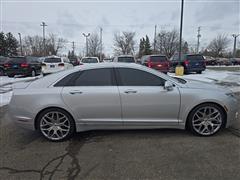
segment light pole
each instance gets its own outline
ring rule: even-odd
[[[23,52],[22,45],[21,33],[18,33],[19,37],[20,47],[21,52],[21,56],[23,56]]]
[[[90,35],[90,33],[87,34],[83,33],[83,35],[86,39],[86,56],[88,56],[88,38]]]
[[[103,30],[101,26],[100,29],[100,61],[102,61],[102,45],[103,47],[102,38],[102,32]]]
[[[46,50],[45,41],[45,27],[47,26],[45,22],[41,22],[43,23],[39,25],[43,27],[43,42],[44,52],[44,56],[46,54]]]
[[[182,34],[183,18],[183,14],[184,0],[182,0],[181,5],[181,13],[180,28],[180,37],[179,48],[179,52],[178,57],[179,55],[178,61],[178,65],[176,67],[175,71],[176,75],[181,76],[184,74],[184,67],[182,66],[181,65],[182,49]]]
[[[234,38],[234,42],[233,53],[233,58],[235,58],[236,54],[236,42],[237,38],[240,34],[232,34],[233,38]]]

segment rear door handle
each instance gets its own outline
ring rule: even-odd
[[[80,91],[70,91],[69,93],[73,95],[76,94],[82,94],[82,92]]]
[[[127,90],[123,92],[127,94],[133,93],[137,93],[137,91],[135,90]]]

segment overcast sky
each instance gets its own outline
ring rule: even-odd
[[[71,47],[71,41],[75,41],[77,53],[83,52],[85,41],[82,32],[99,33],[99,28],[103,27],[103,35],[104,51],[107,55],[112,53],[113,37],[114,32],[129,31],[136,31],[136,39],[138,43],[141,36],[149,35],[151,41],[153,41],[154,31],[154,25],[157,24],[157,31],[164,30],[170,30],[174,28],[179,28],[180,12],[181,0],[148,0],[129,1],[125,0],[121,1],[108,0],[91,0],[87,1],[75,0],[66,1],[58,0],[0,0],[1,8],[1,31],[7,32],[11,32],[17,37],[19,31],[23,36],[32,35],[42,35],[42,28],[39,24],[43,21],[47,23],[46,33],[53,33],[61,37],[66,38],[69,42],[64,51],[68,51]],[[225,33],[232,40],[231,34],[236,33],[240,33],[240,0],[185,0],[184,15],[183,38],[192,46],[196,46],[197,36],[197,28],[201,25],[201,47],[206,46],[210,40],[220,33]],[[232,42],[229,48],[232,48]]]

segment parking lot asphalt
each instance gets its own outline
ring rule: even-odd
[[[116,131],[93,131],[78,133],[71,139],[65,142],[55,143],[49,142],[43,138],[36,132],[28,131],[15,126],[8,116],[7,111],[7,106],[0,108],[0,179],[5,180],[9,179],[26,180],[31,179],[35,180],[56,179],[110,180],[111,179],[130,180],[134,179],[193,180],[211,179],[222,180],[230,179],[234,180],[240,178],[240,119],[232,128],[226,129],[214,136],[210,137],[200,137],[194,136],[187,131],[179,130],[138,130]]]

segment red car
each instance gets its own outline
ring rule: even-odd
[[[146,55],[141,58],[141,64],[147,66],[147,67],[155,69],[160,71],[164,73],[170,72],[169,71],[169,62],[166,56],[164,55]]]

